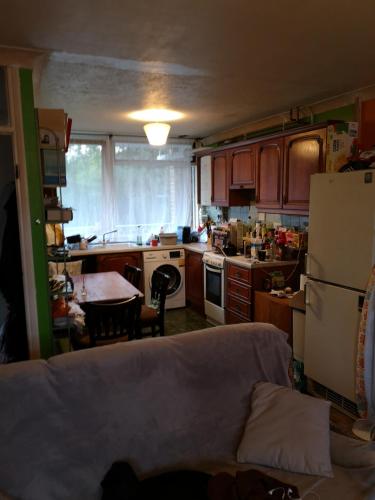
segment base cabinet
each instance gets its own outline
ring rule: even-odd
[[[251,268],[235,264],[228,262],[226,270],[226,324],[254,321],[262,321],[257,311],[256,295],[259,291],[265,295],[269,296],[269,294],[264,292],[266,282],[271,279],[270,273],[274,271],[282,271],[286,281],[286,286],[290,286],[294,289],[298,289],[300,272],[298,267],[294,263],[288,264],[277,264],[266,267]],[[287,328],[291,332],[291,326]],[[291,320],[291,311],[290,313],[290,322]]]
[[[124,268],[125,264],[131,265],[143,269],[143,261],[141,252],[125,252],[123,253],[103,254],[97,256],[96,267],[97,272],[101,272],[116,271],[122,275],[123,275]],[[143,291],[144,285],[144,281],[142,277],[141,282],[140,290]]]
[[[227,263],[226,298],[226,323],[229,324],[243,322],[248,322],[252,320],[251,311],[251,293],[252,273],[251,269],[236,265],[232,263]]]
[[[185,271],[186,293],[186,301],[193,309],[202,314],[204,314],[204,301],[203,278],[203,269],[202,254],[195,252],[185,250]]]
[[[281,298],[275,297],[266,292],[256,291],[255,294],[254,321],[259,322],[271,323],[281,330],[288,334],[288,341],[291,346],[292,344],[293,337],[292,334],[292,310],[290,306],[290,302],[288,298]]]

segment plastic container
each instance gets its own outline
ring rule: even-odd
[[[177,234],[175,233],[160,233],[159,236],[160,244],[163,245],[176,245],[177,241]]]

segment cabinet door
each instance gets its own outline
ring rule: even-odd
[[[98,255],[97,260],[97,271],[99,272],[118,271],[122,276],[125,264],[134,265],[132,266],[141,267],[142,261],[142,257],[140,252],[123,252],[125,253],[106,254]]]
[[[309,207],[310,176],[315,173],[322,172],[324,168],[326,133],[325,129],[318,130],[294,135],[285,138],[284,157],[283,203],[283,208],[308,211]]]
[[[220,206],[229,206],[229,191],[228,187],[227,164],[227,156],[226,152],[223,152],[212,155],[212,204]]]
[[[231,163],[231,188],[243,189],[244,188],[255,188],[256,155],[256,146],[244,147],[246,148],[235,149],[230,153]]]
[[[283,151],[283,139],[276,139],[260,143],[258,151],[258,156],[256,176],[256,207],[262,209],[280,209],[282,206],[282,173]]]
[[[204,311],[203,279],[203,270],[202,255],[196,252],[190,252],[186,251],[185,266],[186,292],[186,301],[196,310],[202,314]]]

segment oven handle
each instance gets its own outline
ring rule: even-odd
[[[212,272],[219,274],[221,274],[223,270],[222,268],[218,268],[210,266],[209,264],[205,263],[206,269]]]

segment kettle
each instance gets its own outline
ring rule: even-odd
[[[224,245],[222,249],[226,256],[235,256],[237,253],[237,249],[235,245],[230,242],[228,242],[228,243]]]

